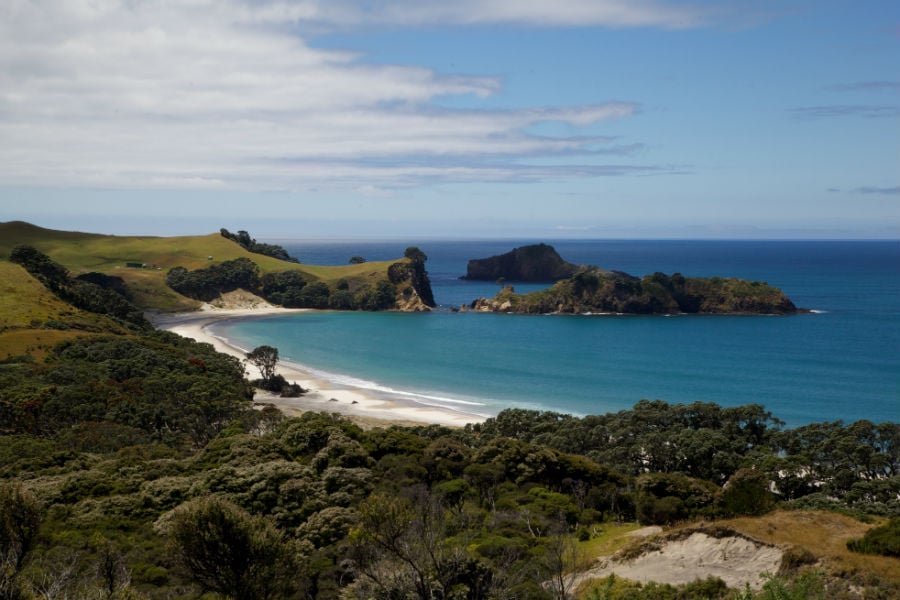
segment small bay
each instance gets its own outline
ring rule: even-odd
[[[782,288],[797,304],[816,313],[792,316],[521,316],[451,312],[451,308],[497,292],[498,284],[461,281],[468,260],[498,254],[531,241],[422,241],[415,244],[429,256],[427,266],[440,310],[427,314],[318,312],[218,324],[213,331],[246,348],[265,343],[278,347],[283,357],[328,378],[371,389],[400,393],[413,400],[489,415],[508,407],[533,408],[585,415],[627,409],[640,399],[660,399],[671,403],[714,402],[727,406],[758,402],[791,426],[820,421],[869,419],[875,422],[900,420],[900,242],[741,241],[549,241],[569,261],[642,275],[658,271],[695,276],[731,276],[764,281]],[[303,262],[313,264],[346,264],[351,255],[373,260],[396,259],[411,242],[303,242],[276,240]],[[518,292],[543,286],[516,286]]]

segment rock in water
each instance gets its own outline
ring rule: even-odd
[[[537,244],[517,248],[507,253],[487,258],[469,260],[467,268],[467,274],[460,279],[470,280],[491,281],[500,280],[526,282],[553,282],[570,277],[583,268],[563,260],[554,248],[546,244]]]

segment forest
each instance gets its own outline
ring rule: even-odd
[[[365,428],[337,415],[310,412],[289,419],[272,405],[256,404],[242,361],[216,352],[212,346],[149,328],[128,309],[127,299],[95,283],[73,284],[70,276],[39,256],[21,250],[18,260],[72,307],[73,320],[84,309],[105,315],[117,326],[65,339],[42,351],[7,356],[0,366],[0,598],[334,598],[549,599],[586,598],[894,598],[900,596],[900,423],[828,422],[789,428],[760,404],[730,407],[709,403],[678,405],[646,399],[627,411],[582,417],[515,408],[464,428],[390,425]],[[817,557],[818,547],[796,544],[761,589],[730,589],[718,578],[677,586],[610,579],[577,581],[573,578],[615,533],[653,524],[670,531],[699,525],[721,533],[741,520],[839,513],[866,530],[844,548],[880,571]]]

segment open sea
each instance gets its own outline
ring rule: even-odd
[[[405,242],[269,240],[280,244],[306,264],[340,265],[357,255],[373,261],[401,258],[406,247],[415,244],[429,256],[427,265],[439,310],[422,314],[346,312],[318,312],[217,324],[212,331],[247,349],[266,343],[278,348],[282,359],[301,365],[320,377],[414,401],[489,416],[511,406],[584,415],[628,410],[640,399],[661,399],[670,403],[713,402],[726,406],[759,402],[789,426],[832,420],[900,421],[900,241],[549,241],[567,261],[644,275],[658,271],[695,276],[729,276],[765,281],[783,289],[796,305],[816,312],[793,316],[525,316],[461,313],[449,310],[481,296],[491,297],[500,289],[497,284],[461,281],[468,260],[499,254],[535,241],[439,241]],[[518,292],[544,287],[534,284],[515,286]]]

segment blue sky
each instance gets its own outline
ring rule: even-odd
[[[838,1],[494,0],[408,0],[374,3],[357,0],[321,0],[49,1],[6,0],[0,10],[0,220],[23,219],[48,227],[126,234],[187,234],[246,228],[258,238],[355,237],[900,238],[900,6],[893,0]]]

